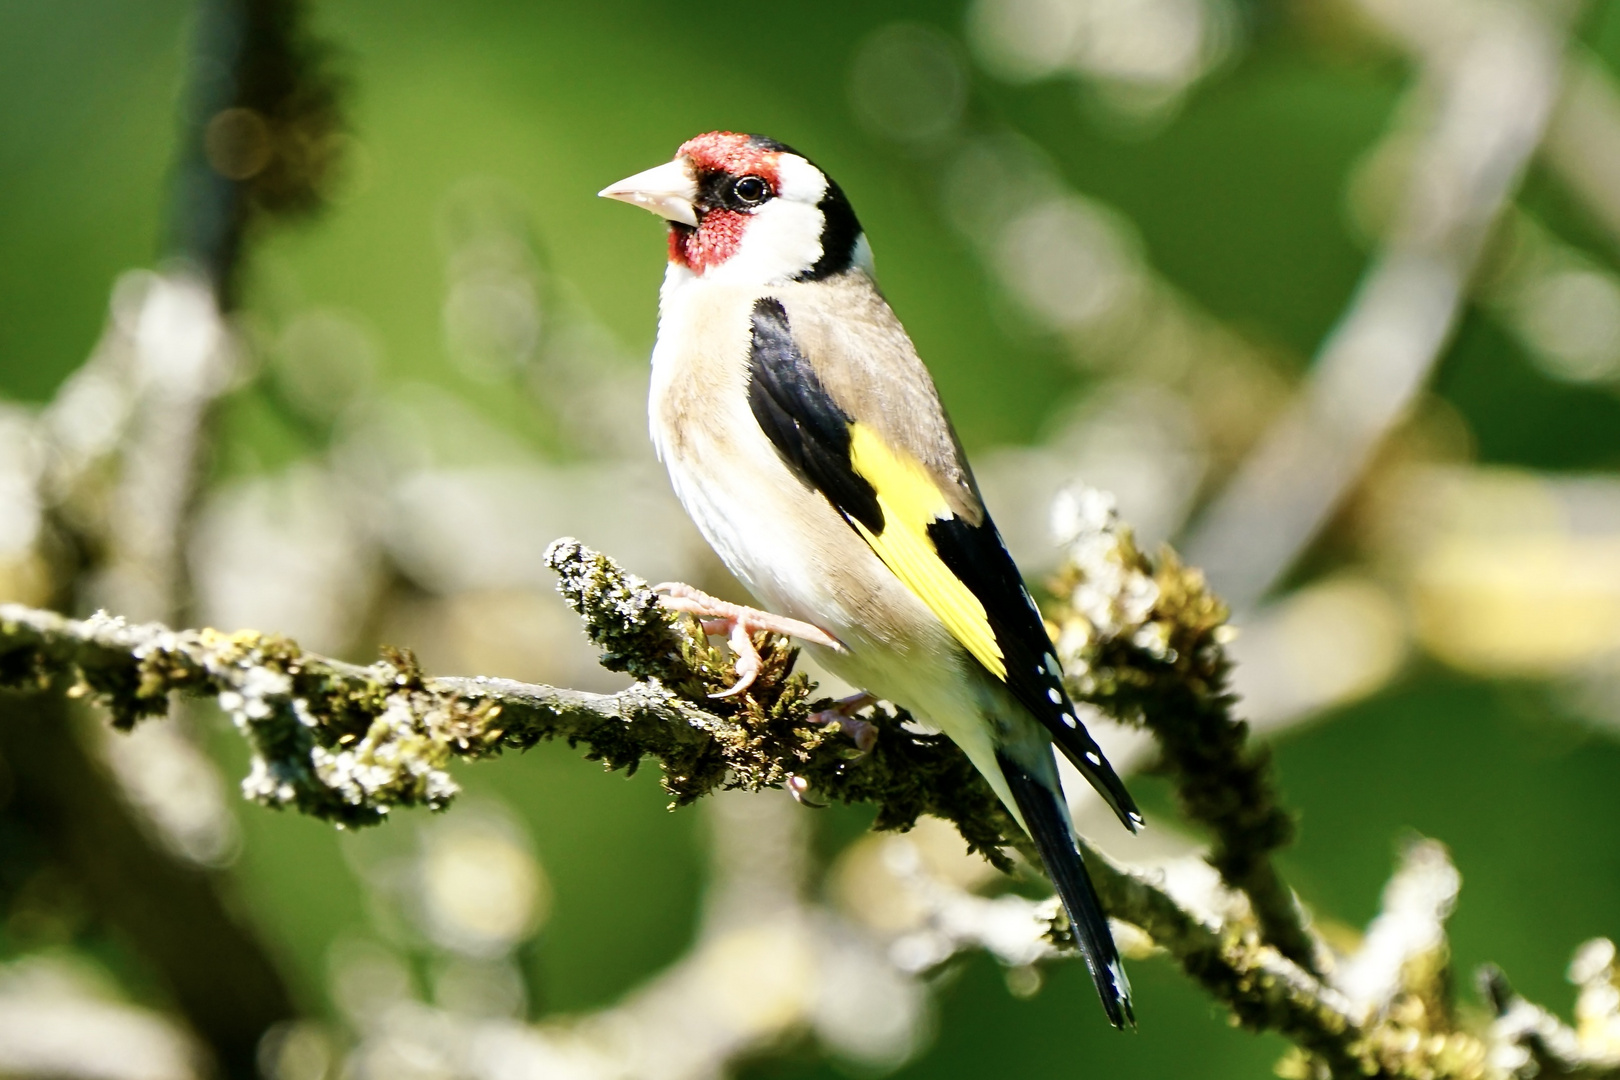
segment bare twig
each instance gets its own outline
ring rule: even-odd
[[[181,159],[177,170],[169,242],[171,253],[190,265],[220,299],[221,307],[232,307],[245,236],[259,218],[304,216],[321,208],[340,162],[345,124],[341,83],[334,71],[331,46],[310,33],[304,0],[204,0],[200,8]]]

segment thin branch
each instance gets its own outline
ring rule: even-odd
[[[665,610],[647,584],[574,541],[558,541],[547,554],[565,596],[581,614],[607,665],[639,679],[619,694],[594,694],[488,678],[428,678],[404,652],[362,667],[308,653],[286,640],[252,632],[178,631],[99,615],[82,621],[20,606],[0,606],[0,684],[28,689],[75,677],[79,694],[95,696],[124,728],[164,709],[170,693],[212,696],[232,718],[254,750],[245,794],[270,806],[291,806],[346,826],[377,822],[397,806],[444,807],[457,791],[446,768],[457,757],[476,758],[561,737],[613,768],[634,769],[644,757],[658,761],[675,804],[721,788],[783,786],[801,776],[819,797],[875,804],[880,828],[906,829],[925,813],[951,821],[971,845],[1004,866],[1019,835],[992,793],[952,743],[908,729],[903,714],[876,713],[877,741],[866,753],[836,729],[813,722],[809,683],[792,671],[795,652],[762,635],[765,670],[748,693],[730,700],[708,697],[733,681],[729,654],[709,645],[694,624]],[[1283,1065],[1296,1076],[1506,1076],[1488,1063],[1511,1040],[1468,1033],[1453,1018],[1442,964],[1402,965],[1401,988],[1387,1008],[1371,1011],[1272,945],[1256,894],[1226,896],[1208,912],[1183,905],[1154,873],[1127,871],[1088,850],[1099,894],[1111,916],[1137,926],[1246,1027],[1279,1032],[1301,1051]],[[1178,701],[1218,729],[1208,767],[1235,783],[1232,795],[1275,807],[1263,761],[1247,756],[1220,686],[1219,604],[1168,554],[1150,564],[1116,525],[1091,539],[1110,538],[1104,563],[1092,562],[1092,584],[1104,564],[1118,568],[1116,602],[1147,580],[1154,588],[1136,597],[1148,618],[1109,625],[1096,607],[1078,684],[1090,701],[1118,716],[1134,711],[1157,732],[1172,727],[1161,711]],[[1165,750],[1186,801],[1217,834],[1217,848],[1266,838],[1241,813],[1210,803],[1181,748]],[[1266,849],[1233,852],[1242,866],[1270,865]],[[1167,693],[1177,679],[1201,687],[1189,698]],[[1061,923],[1047,931],[1059,944],[1067,934]],[[1128,648],[1114,636],[1128,627],[1134,640]],[[1241,875],[1230,862],[1221,869],[1228,882]],[[1403,893],[1392,888],[1385,898],[1392,909]]]
[[[243,240],[258,218],[307,216],[322,207],[340,163],[345,129],[342,80],[336,75],[332,46],[309,32],[305,0],[203,0],[200,7],[182,142],[182,154],[176,170],[169,242],[170,251],[202,275],[224,309],[232,306],[241,269]]]
[[[1306,928],[1300,907],[1277,873],[1270,854],[1292,841],[1294,824],[1279,799],[1272,780],[1268,751],[1249,744],[1247,726],[1233,715],[1234,700],[1228,689],[1226,610],[1196,569],[1185,567],[1168,547],[1153,559],[1138,550],[1131,529],[1119,522],[1110,496],[1086,488],[1062,495],[1054,516],[1061,526],[1068,560],[1053,588],[1060,602],[1048,613],[1059,628],[1057,642],[1077,698],[1125,723],[1147,727],[1160,747],[1160,770],[1172,778],[1184,814],[1209,829],[1215,842],[1208,858],[1230,887],[1248,895],[1265,940],[1307,971],[1319,972],[1318,946]]]

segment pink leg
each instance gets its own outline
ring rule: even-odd
[[[825,725],[835,724],[854,741],[858,749],[864,753],[871,750],[877,739],[877,728],[871,722],[858,718],[854,714],[875,704],[879,699],[873,695],[863,691],[838,701],[831,708],[817,712],[810,717],[814,722]]]
[[[807,641],[841,651],[843,646],[826,632],[808,623],[723,601],[683,583],[662,583],[653,587],[666,609],[698,616],[706,634],[725,637],[737,658],[735,666],[739,679],[733,686],[710,697],[720,698],[740,694],[753,684],[762,667],[762,661],[752,642],[752,633],[766,631]]]
[[[810,721],[824,725],[836,724],[841,731],[849,736],[862,753],[869,752],[876,743],[879,729],[872,723],[852,715],[875,704],[879,699],[874,695],[864,691],[839,700],[831,708],[811,714]],[[793,798],[802,805],[814,808],[825,808],[825,804],[813,802],[808,798],[809,782],[802,776],[790,774],[785,785]]]

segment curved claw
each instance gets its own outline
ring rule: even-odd
[[[760,677],[760,662],[758,662],[758,654],[754,655],[752,664],[745,663],[745,657],[739,656],[735,665],[737,672],[737,682],[732,683],[731,687],[711,693],[710,698],[718,699],[725,698],[734,698],[745,690],[753,685],[753,679]]]
[[[786,788],[795,801],[801,805],[814,809],[827,809],[827,804],[812,801],[807,796],[810,786],[809,782],[803,777],[796,774],[789,774],[786,781]]]
[[[738,681],[726,690],[709,695],[713,700],[739,695],[753,685],[762,668],[762,660],[753,644],[747,620],[738,617],[733,623],[728,643],[736,657],[734,667],[739,677]]]

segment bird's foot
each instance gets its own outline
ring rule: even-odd
[[[835,638],[811,624],[721,600],[685,584],[666,582],[652,587],[669,610],[697,616],[706,635],[724,637],[736,657],[735,665],[738,681],[726,690],[709,695],[713,698],[731,697],[746,691],[758,677],[763,663],[751,637],[755,632],[764,631],[797,638],[838,650],[843,648]]]
[[[878,734],[877,725],[852,715],[876,704],[879,699],[874,695],[864,691],[836,701],[830,708],[812,713],[809,718],[813,723],[826,726],[835,725],[852,739],[861,754],[868,752],[875,746]],[[786,788],[799,804],[818,809],[825,808],[825,804],[815,802],[808,799],[809,781],[798,774],[788,774]]]
[[[826,726],[835,724],[854,741],[857,748],[863,753],[870,751],[875,744],[878,736],[878,729],[874,723],[858,718],[855,714],[877,703],[878,698],[867,692],[861,692],[839,700],[830,708],[813,713],[810,718],[815,723]]]

